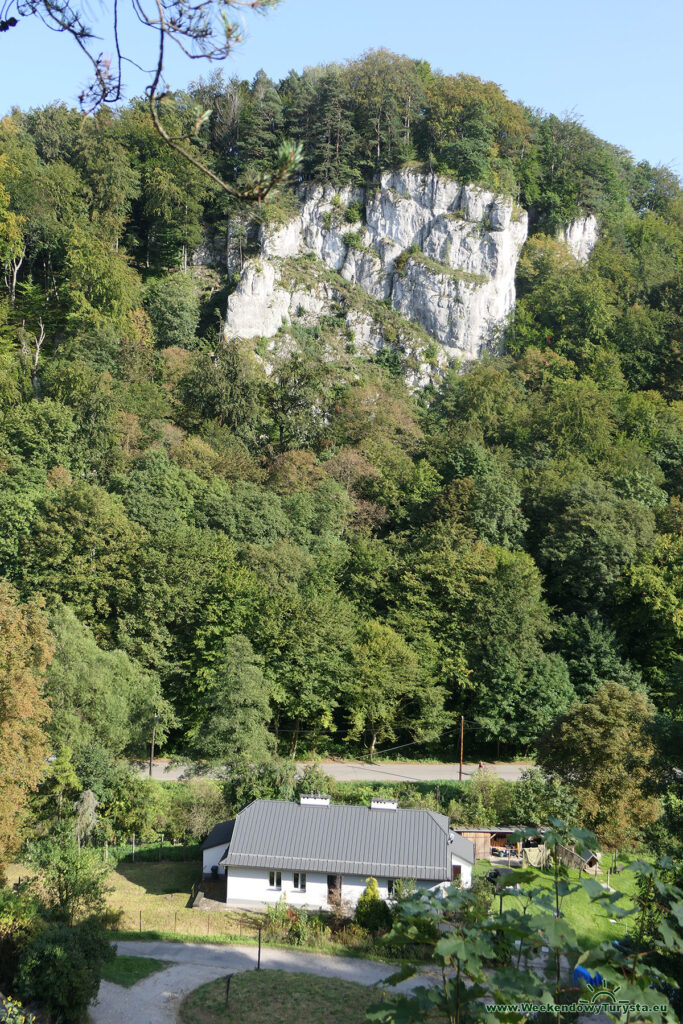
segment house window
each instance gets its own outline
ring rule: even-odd
[[[269,873],[269,887],[272,889],[281,889],[281,871],[277,870],[271,870]]]
[[[388,897],[392,897],[394,893],[394,879],[390,877],[387,881],[387,891]]]
[[[306,872],[293,872],[293,888],[295,891],[304,892],[306,891]]]

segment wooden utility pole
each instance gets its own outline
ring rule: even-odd
[[[460,750],[459,773],[459,780],[462,781],[463,773],[463,754],[464,732],[464,716],[461,715],[460,726]]]

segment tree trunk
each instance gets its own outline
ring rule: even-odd
[[[292,744],[290,750],[290,755],[293,759],[295,757],[298,744],[299,733],[300,727],[300,720],[301,719],[297,718],[295,724],[294,732],[292,740]]]
[[[23,262],[23,255],[19,258],[13,259],[11,262],[10,283],[9,292],[9,300],[12,307],[15,305],[16,297],[16,292],[18,272]]]

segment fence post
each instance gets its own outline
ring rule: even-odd
[[[163,843],[164,837],[164,833],[161,833],[159,852],[159,858],[157,859],[161,860],[162,858]]]
[[[132,836],[132,860],[134,863],[135,859],[135,833],[133,833]]]
[[[177,932],[177,911],[175,911],[174,916],[174,934],[178,933]]]
[[[258,927],[258,953],[257,966],[257,970],[260,970],[261,962],[261,934],[262,928],[260,924]]]
[[[139,913],[139,931],[142,932],[142,911],[140,908]]]

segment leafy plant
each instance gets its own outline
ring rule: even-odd
[[[36,1020],[35,1016],[24,1009],[21,1003],[17,1000],[10,997],[0,997],[0,1024],[35,1024]]]
[[[432,948],[432,958],[442,977],[439,987],[417,987],[410,996],[393,997],[369,1009],[368,1020],[381,1022],[421,1021],[429,1014],[440,1014],[452,1024],[501,1019],[523,1022],[534,1005],[558,1004],[552,1019],[559,1024],[572,1018],[571,1010],[565,1012],[561,1005],[576,1002],[576,993],[568,993],[561,966],[566,958],[603,978],[601,984],[618,994],[618,1000],[649,1007],[645,1016],[634,1012],[628,1020],[664,1022],[672,1013],[666,992],[666,977],[653,961],[655,951],[683,952],[680,928],[683,923],[683,892],[662,880],[666,864],[657,867],[638,863],[633,866],[640,877],[652,878],[658,901],[666,912],[666,923],[659,925],[659,937],[645,949],[642,944],[650,910],[643,905],[629,906],[623,894],[606,889],[595,878],[584,879],[581,884],[597,906],[602,906],[609,915],[623,918],[635,916],[635,944],[624,950],[609,942],[587,952],[562,914],[562,900],[581,887],[570,883],[558,849],[569,842],[578,850],[595,849],[595,836],[582,830],[568,828],[559,820],[541,837],[552,864],[553,888],[537,885],[538,874],[532,870],[517,870],[503,877],[497,892],[502,902],[498,915],[484,916],[476,910],[480,894],[450,885],[444,893],[424,893],[418,898],[400,905],[397,920],[384,942],[408,949],[419,937]],[[423,920],[436,922],[438,935],[430,939],[419,928]],[[613,1020],[622,1019],[620,1007],[601,1006]],[[549,950],[550,971],[545,975],[541,950]],[[409,977],[418,968],[405,968],[391,980]],[[515,896],[515,905],[503,910],[502,899]],[[513,835],[513,840],[530,837],[534,829]]]
[[[363,220],[365,209],[363,204],[359,201],[354,201],[349,203],[344,212],[344,219],[346,223],[353,224]]]
[[[357,250],[362,250],[363,246],[362,235],[360,232],[346,232],[343,237],[344,243],[348,249]]]
[[[385,901],[380,897],[377,880],[372,877],[367,879],[367,886],[359,898],[356,908],[354,917],[357,924],[371,932],[379,932],[389,928],[392,920],[391,912]]]
[[[66,1024],[75,1024],[83,1018],[88,1007],[97,996],[103,965],[115,959],[115,951],[106,932],[94,922],[85,922],[75,926],[57,924],[49,926],[30,945],[22,957],[16,979],[17,987],[24,999],[37,1000],[51,1017]]]

